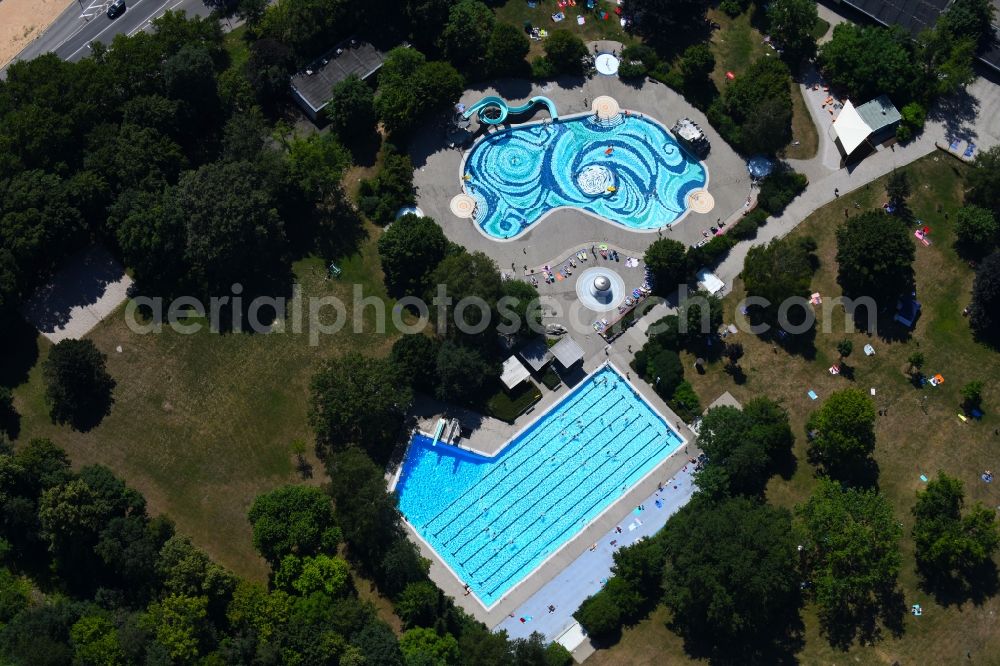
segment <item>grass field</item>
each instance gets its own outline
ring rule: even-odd
[[[769,502],[790,508],[806,498],[815,484],[812,468],[805,462],[804,422],[833,390],[853,385],[865,390],[875,387],[877,408],[888,411],[877,423],[876,459],[880,468],[879,487],[894,505],[896,516],[904,526],[903,565],[900,582],[907,606],[919,602],[925,610],[922,617],[905,616],[905,632],[900,638],[889,637],[873,646],[853,648],[848,654],[832,649],[821,634],[813,608],[805,611],[806,646],[798,656],[801,663],[910,664],[965,663],[965,653],[971,651],[974,663],[993,663],[1000,652],[1000,632],[995,631],[1000,602],[996,596],[977,606],[970,602],[945,608],[920,589],[914,567],[913,543],[909,537],[915,493],[923,487],[920,475],[935,476],[939,469],[964,481],[967,499],[1000,509],[1000,488],[978,478],[984,469],[996,470],[1000,439],[993,433],[1000,425],[1000,354],[975,342],[961,313],[969,299],[973,271],[954,253],[951,219],[961,200],[963,165],[939,152],[906,168],[915,192],[909,201],[917,217],[932,228],[933,246],[916,245],[915,274],[923,313],[909,339],[897,340],[844,331],[842,310],[833,310],[830,332],[817,332],[815,359],[790,355],[744,332],[736,335],[747,353],[741,362],[748,380],[737,386],[718,361],[702,377],[692,372],[690,378],[701,397],[715,396],[727,389],[742,402],[761,394],[780,400],[790,412],[796,436],[797,471],[788,481],[775,477],[768,490]],[[811,285],[826,300],[838,295],[835,231],[843,216],[843,207],[856,201],[864,208],[879,207],[884,197],[884,178],[813,213],[792,233],[797,236],[810,235],[818,242],[821,265]],[[626,631],[621,643],[609,650],[599,652],[590,662],[597,664],[685,663],[680,640],[662,626],[667,612],[662,608],[638,626]],[[974,379],[985,381],[983,421],[962,423],[958,418],[961,386]],[[917,349],[926,356],[925,373],[942,373],[946,382],[940,387],[914,388],[905,373],[907,357]],[[837,361],[836,343],[846,337],[854,341],[854,353],[846,360],[855,370],[854,381],[827,373],[827,368]],[[731,322],[744,292],[739,280],[725,301],[727,322]],[[806,394],[811,388],[819,394],[821,401],[811,402]],[[867,358],[862,349],[869,342],[877,353]]]
[[[778,57],[777,53],[765,44],[764,37],[752,24],[753,8],[734,18],[715,8],[709,10],[708,18],[722,26],[713,32],[710,44],[716,59],[716,66],[712,73],[711,78],[721,93],[727,84],[726,72],[733,72],[737,77],[755,61],[763,57]],[[792,130],[793,140],[783,153],[786,158],[807,159],[815,156],[818,146],[818,134],[806,107],[797,83],[792,82],[790,86],[793,105]]]
[[[611,15],[607,20],[600,20],[593,10],[587,10],[587,0],[576,0],[576,6],[559,9],[554,0],[540,0],[534,8],[528,6],[526,0],[508,0],[504,5],[496,8],[497,19],[522,28],[527,21],[533,26],[550,31],[559,28],[567,29],[576,35],[585,42],[600,40],[614,40],[626,45],[636,42],[634,38],[627,34],[620,24],[619,17],[613,13],[614,3],[602,0],[596,3]],[[529,59],[543,54],[542,41],[532,41]],[[567,18],[557,23],[550,17],[557,12],[562,12]],[[585,20],[584,26],[577,23],[577,16],[583,16]]]
[[[108,357],[108,369],[117,382],[113,410],[96,429],[83,434],[50,423],[44,401],[40,366],[51,345],[38,336],[39,357],[26,382],[15,390],[17,408],[22,415],[20,442],[32,437],[49,437],[68,451],[75,465],[106,464],[146,495],[153,513],[164,512],[176,521],[178,528],[219,562],[245,576],[263,579],[268,569],[253,549],[246,512],[255,495],[285,483],[300,481],[290,443],[297,438],[313,441],[306,419],[307,387],[318,360],[354,350],[371,355],[385,354],[396,336],[374,334],[374,311],[366,309],[362,333],[353,332],[348,308],[348,325],[336,335],[321,337],[319,346],[309,346],[307,334],[277,333],[262,335],[201,333],[184,336],[165,328],[162,334],[140,335],[129,331],[121,309],[87,335]],[[374,240],[378,232],[372,227],[357,253],[337,263],[344,270],[340,280],[325,280],[325,264],[317,258],[298,261],[293,268],[305,296],[336,295],[349,305],[352,301],[351,284],[361,284],[365,295],[385,296]],[[309,483],[319,483],[326,474],[312,457],[315,474]]]

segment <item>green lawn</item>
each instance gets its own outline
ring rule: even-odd
[[[586,42],[598,40],[612,40],[627,44],[635,43],[635,39],[626,33],[620,24],[619,17],[613,13],[614,3],[601,0],[596,3],[595,10],[588,10],[586,0],[577,0],[576,6],[560,10],[553,0],[540,0],[534,8],[529,7],[526,0],[510,0],[496,9],[496,17],[500,20],[522,28],[525,22],[529,22],[535,27],[550,30],[558,28],[568,29]],[[533,41],[529,58],[543,54],[541,41]],[[603,7],[610,15],[608,20],[600,20],[595,11],[598,7]],[[552,21],[551,16],[558,11],[564,12],[566,19],[558,23]],[[585,25],[578,25],[576,16],[584,16]]]
[[[225,34],[223,38],[223,45],[230,58],[229,68],[243,68],[249,59],[249,47],[245,37],[247,28],[244,24]]]
[[[764,37],[752,24],[751,20],[754,10],[754,7],[733,19],[718,9],[709,9],[708,18],[722,26],[713,32],[710,44],[716,59],[716,66],[712,73],[711,78],[721,93],[727,84],[726,72],[730,72],[739,77],[753,62],[763,57],[778,57],[777,53],[764,44]],[[797,84],[793,82],[790,87],[793,106],[792,129],[793,140],[783,153],[786,158],[807,159],[815,156],[818,146],[818,134]]]
[[[75,465],[98,463],[108,465],[146,495],[152,512],[165,512],[213,558],[241,574],[263,580],[268,569],[252,548],[246,512],[255,495],[284,483],[299,481],[290,446],[295,438],[313,439],[306,418],[308,382],[319,359],[352,351],[378,355],[386,353],[396,336],[374,334],[374,312],[367,308],[363,332],[353,333],[348,309],[348,325],[336,335],[324,337],[316,347],[308,346],[308,335],[287,333],[262,335],[201,333],[184,337],[165,328],[162,334],[137,335],[128,330],[121,309],[87,335],[108,357],[109,371],[118,382],[111,414],[93,431],[84,434],[50,424],[44,404],[40,365],[51,346],[44,338],[38,337],[39,358],[26,383],[15,389],[17,409],[22,413],[21,442],[33,437],[49,437],[69,451]],[[385,296],[374,240],[378,230],[369,228],[371,236],[356,255],[338,261],[344,272],[340,280],[325,280],[324,262],[316,258],[297,262],[293,268],[305,295],[334,295],[351,304],[351,284],[363,284],[364,294]],[[316,473],[310,483],[320,483],[326,473],[309,454]]]
[[[532,405],[540,400],[541,394],[537,386],[530,379],[509,391],[501,387],[495,395],[488,400],[488,410],[491,416],[511,424]]]
[[[921,603],[925,612],[919,619],[907,614],[904,634],[869,647],[854,647],[848,655],[832,649],[821,635],[813,608],[805,611],[806,645],[798,657],[802,664],[890,664],[959,663],[970,650],[976,662],[991,663],[988,654],[1000,655],[1000,633],[995,630],[1000,601],[994,596],[978,607],[971,603],[944,608],[919,589],[909,531],[913,523],[910,511],[923,474],[933,478],[939,469],[964,481],[968,502],[978,501],[1000,508],[1000,493],[996,483],[987,485],[978,478],[983,469],[995,470],[1000,439],[993,434],[1000,425],[1000,354],[975,342],[961,313],[968,301],[973,272],[952,249],[954,212],[961,202],[963,165],[939,151],[907,168],[914,191],[910,207],[932,230],[933,246],[916,245],[915,273],[923,312],[909,340],[895,341],[844,331],[842,310],[832,312],[832,333],[817,333],[815,360],[789,355],[746,333],[737,334],[747,353],[741,362],[748,378],[745,384],[735,385],[720,361],[710,366],[706,374],[688,376],[705,404],[727,389],[742,402],[762,393],[779,400],[789,409],[797,439],[798,471],[788,480],[774,478],[768,490],[769,502],[790,508],[806,498],[815,484],[812,469],[805,460],[804,422],[820,402],[811,402],[805,394],[811,388],[823,398],[842,387],[876,388],[876,407],[889,411],[878,421],[876,459],[880,468],[879,486],[893,504],[904,529],[903,566],[900,581],[906,604]],[[821,265],[811,284],[827,300],[841,293],[836,283],[835,232],[846,206],[878,207],[884,199],[884,178],[855,194],[847,195],[812,214],[793,232],[794,236],[810,235],[818,242]],[[598,653],[592,661],[599,664],[685,663],[680,641],[663,627],[663,609],[625,634],[618,646]],[[961,386],[974,379],[985,381],[983,422],[962,423],[958,419]],[[925,372],[943,374],[946,380],[942,387],[915,389],[905,375],[906,359],[916,349],[926,356]],[[831,376],[826,369],[837,360],[836,343],[846,337],[854,341],[854,353],[846,360],[855,370],[854,380]],[[731,322],[744,292],[739,280],[725,301],[726,322]],[[867,342],[874,346],[877,354],[867,358],[862,349]]]

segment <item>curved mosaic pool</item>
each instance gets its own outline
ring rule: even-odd
[[[477,201],[475,220],[486,234],[499,239],[513,238],[527,229],[550,211],[562,207],[580,208],[632,229],[651,230],[672,223],[687,210],[687,194],[706,185],[706,167],[684,151],[662,125],[641,116],[622,116],[616,121],[600,121],[591,115],[557,121],[513,127],[482,138],[471,150],[464,164],[464,188]]]

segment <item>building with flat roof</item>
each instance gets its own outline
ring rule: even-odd
[[[369,43],[354,38],[350,38],[340,43],[301,71],[293,75],[290,82],[293,97],[311,119],[315,122],[331,99],[333,87],[353,74],[364,80],[380,69],[384,61],[384,54]]]

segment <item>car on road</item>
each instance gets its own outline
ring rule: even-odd
[[[113,2],[108,6],[107,15],[112,20],[121,15],[126,9],[126,5],[125,0],[113,0]]]

